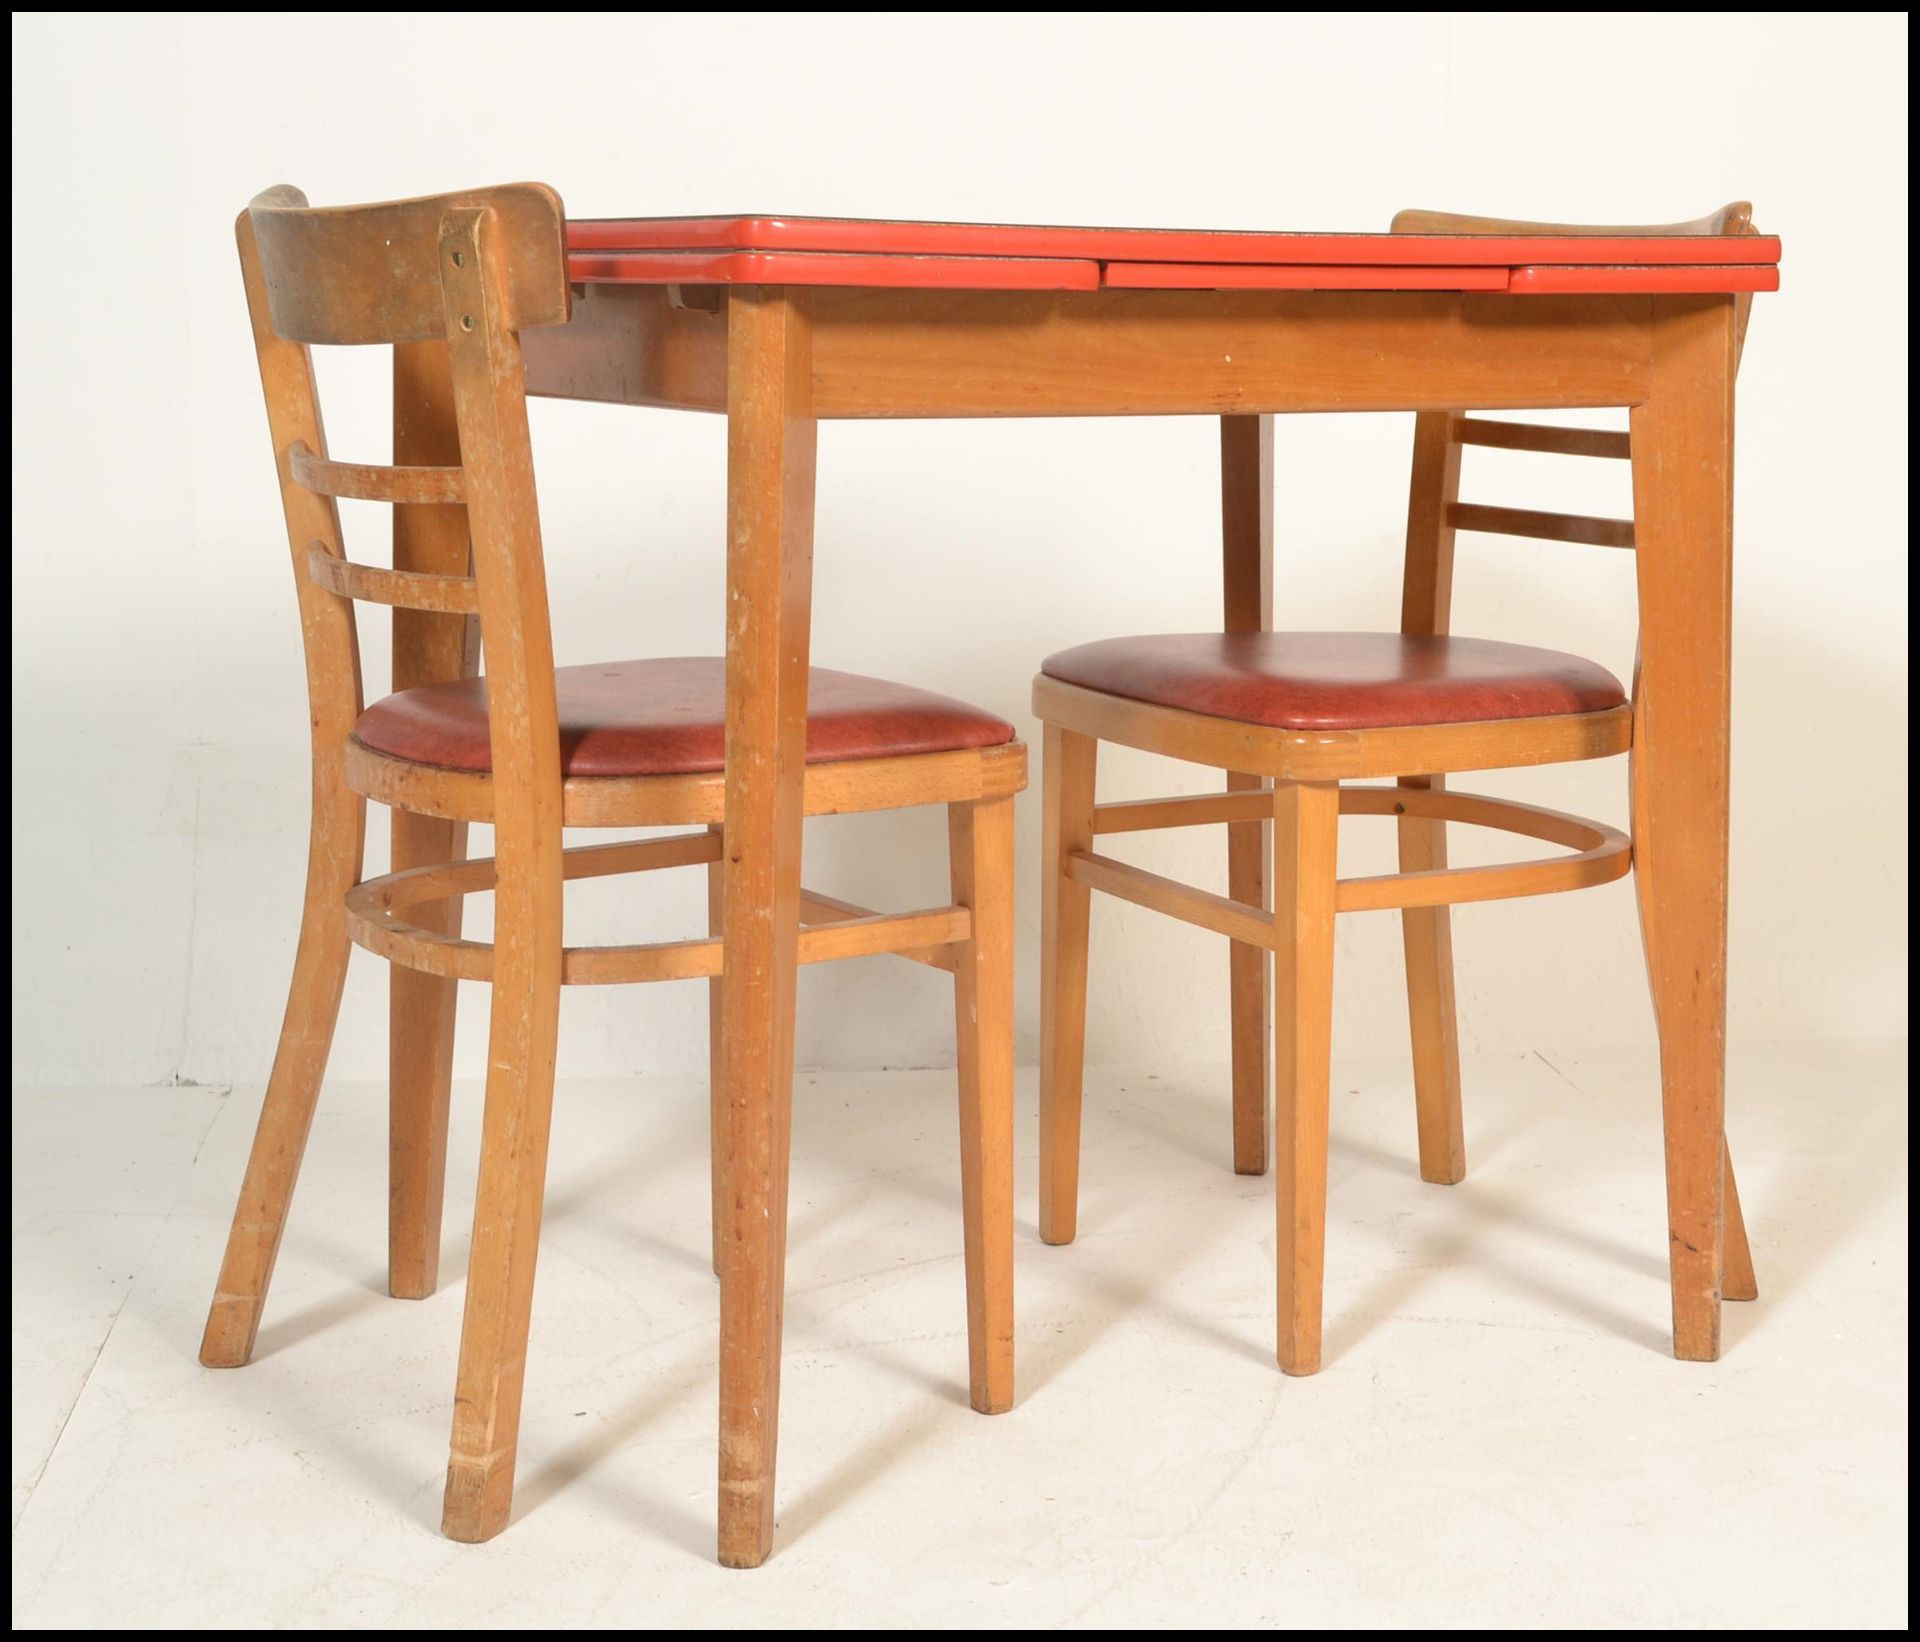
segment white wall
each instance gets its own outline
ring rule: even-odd
[[[232,248],[230,220],[256,189],[292,180],[319,202],[350,202],[530,176],[555,184],[576,216],[733,210],[1224,227],[1377,228],[1407,203],[1598,221],[1679,219],[1743,196],[1786,242],[1783,293],[1759,300],[1741,388],[1732,1023],[1740,1036],[1879,1034],[1905,1030],[1906,364],[1906,30],[1904,18],[1532,17],[748,19],[725,13],[614,20],[572,17],[16,18],[14,38],[14,1067],[17,1080],[62,1083],[264,1077],[292,948],[304,850],[305,732],[292,588]],[[1217,621],[1215,424],[1198,420],[827,425],[821,440],[816,658],[969,694],[1026,724],[1027,680],[1046,651],[1088,637]],[[723,435],[719,420],[544,403],[534,414],[561,652],[574,660],[718,646]],[[1466,911],[1457,918],[1464,1041],[1515,1052],[1649,1037],[1631,890],[1590,895]],[[1282,622],[1377,626],[1393,622],[1410,418],[1283,421],[1279,457]],[[1224,1057],[1224,954],[1213,938],[1109,904],[1097,914],[1092,1053],[1109,1059]],[[1462,544],[1458,630],[1568,646],[1627,668],[1633,647],[1630,565],[1608,552],[1480,539]],[[951,1054],[941,978],[880,960],[806,978],[802,1063],[938,1063]],[[704,989],[680,985],[569,997],[562,1071],[610,1073],[702,1065]],[[845,895],[911,905],[939,892],[943,826],[926,812],[831,823],[810,834],[811,880]],[[1343,920],[1337,1033],[1343,1053],[1404,1044],[1393,919]],[[1470,496],[1624,508],[1624,474],[1551,459],[1473,452]],[[574,934],[603,941],[696,927],[695,875],[673,884],[598,886]],[[364,354],[331,365],[335,448],[384,454],[382,363]],[[384,1075],[382,967],[358,960],[333,1064],[339,1076]],[[1485,786],[1618,818],[1625,776],[1618,763],[1487,779]],[[1034,1032],[1036,798],[1023,814],[1022,1050]],[[1162,868],[1219,878],[1218,842],[1176,834],[1133,846]],[[1198,773],[1115,755],[1113,794],[1204,783]],[[484,993],[468,994],[461,1067],[478,1067]],[[384,550],[377,510],[351,508],[363,556]],[[1355,832],[1352,860],[1386,863],[1386,835]],[[371,618],[369,689],[382,689],[383,622]]]

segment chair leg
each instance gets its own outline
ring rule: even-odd
[[[443,1514],[443,1533],[457,1541],[488,1540],[506,1526],[511,1507],[534,1276],[542,1213],[553,1091],[561,968],[560,863],[557,827],[549,850],[542,849],[534,871],[502,859],[494,941],[495,965],[481,1159]]]
[[[711,1203],[711,1256],[714,1273],[719,1273],[725,1196],[724,1153],[725,1091],[722,1054],[723,980],[717,975],[709,979],[709,1075]],[[717,859],[707,865],[708,936],[719,939],[723,934],[723,907],[724,861]],[[710,824],[708,831],[718,836],[724,832],[719,824]]]
[[[1758,1298],[1758,1285],[1730,1154],[1727,1150],[1724,1160],[1725,1235],[1721,1292],[1724,1301],[1751,1301]]]
[[[1013,1280],[1013,948],[1014,802],[1011,798],[949,805],[950,857],[953,901],[972,910],[972,933],[956,953],[955,1003],[971,1406],[985,1415],[1008,1411],[1014,1400]]]
[[[395,1298],[422,1299],[436,1292],[439,1273],[452,1062],[458,981],[395,965],[391,973],[389,1025],[389,1291]],[[393,870],[453,861],[464,858],[466,825],[395,810],[393,817]],[[464,898],[453,897],[421,907],[414,915],[419,924],[457,937],[460,931]]]
[[[1412,1046],[1420,1171],[1423,1181],[1450,1185],[1463,1179],[1466,1171],[1451,933],[1450,907],[1404,908],[1401,913]],[[1447,862],[1445,822],[1404,815],[1398,821],[1399,863],[1402,873],[1445,869]],[[1402,777],[1399,785],[1412,787],[1440,786],[1443,776]]]
[[[1271,954],[1265,947],[1243,942],[1229,942],[1233,1164],[1236,1174],[1257,1176],[1266,1173],[1268,1150],[1267,1122],[1271,1064],[1272,1019]],[[1268,911],[1267,874],[1268,822],[1254,821],[1228,824],[1228,894],[1233,900]],[[1228,773],[1227,790],[1259,790],[1264,778]]]
[[[292,981],[272,1070],[200,1351],[200,1361],[208,1367],[239,1367],[251,1356],[334,1033],[351,946],[346,930],[343,898],[361,876],[366,805],[337,775],[316,770],[304,907]]]
[[[1076,1229],[1091,891],[1066,877],[1066,864],[1073,851],[1091,849],[1097,750],[1096,739],[1050,725],[1044,728],[1043,767],[1042,950],[1040,1048],[1039,1226],[1043,1242],[1056,1245],[1072,1242]]]
[[[1338,786],[1330,784],[1278,783],[1274,804],[1276,1031],[1275,1131],[1277,1218],[1276,1255],[1279,1365],[1288,1374],[1312,1374],[1320,1367],[1325,1230],[1338,811]]]

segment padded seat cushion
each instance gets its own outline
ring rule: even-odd
[[[711,773],[724,766],[724,660],[717,657],[636,660],[556,669],[563,774],[572,777],[619,777]],[[807,760],[813,763],[893,757],[1002,745],[1015,739],[1011,723],[932,691],[817,667],[810,672]],[[355,726],[356,739],[376,752],[427,766],[488,773],[491,762],[485,679],[475,679],[397,692],[366,709]]]
[[[1154,635],[1107,639],[1060,652],[1042,662],[1042,675],[1094,691],[1222,719],[1291,730],[1347,730],[1456,723],[1588,712],[1618,707],[1627,699],[1619,681],[1606,669],[1570,654],[1496,641],[1383,633],[1314,632]]]

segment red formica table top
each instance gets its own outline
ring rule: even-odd
[[[1761,292],[1777,290],[1780,240],[1766,235],[1578,235],[1313,233],[1032,226],[747,215],[585,220],[568,222],[570,273],[576,282],[624,284],[787,284],[961,290],[1231,289],[1484,291],[1529,294]]]

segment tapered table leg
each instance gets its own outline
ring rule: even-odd
[[[395,964],[390,969],[389,1288],[395,1297],[424,1298],[434,1292],[438,1279],[457,981]],[[446,346],[431,342],[395,346],[393,381],[393,445],[396,464],[458,465],[460,458]],[[477,623],[465,615],[396,608],[392,617],[392,684],[395,691],[470,676],[478,665]],[[467,575],[470,557],[466,510],[463,506],[408,504],[393,509],[393,560],[397,569],[444,575]],[[396,871],[460,860],[467,853],[465,824],[396,809],[391,811],[391,868]],[[464,897],[423,904],[417,916],[423,927],[458,936]]]
[[[1675,1352],[1682,1359],[1713,1360],[1719,1353],[1725,1217],[1724,1105],[1729,757],[1733,391],[1736,340],[1732,298],[1658,298],[1654,306],[1649,397],[1632,412],[1632,451],[1641,641],[1636,697],[1633,798],[1636,877],[1660,1044]]]
[[[725,857],[722,914],[725,949],[720,1056],[725,1080],[720,1349],[719,1561],[749,1568],[764,1561],[772,1547],[784,1276],[809,643],[816,429],[811,410],[811,326],[805,292],[742,286],[730,294],[728,346],[728,533]]]
[[[1223,558],[1223,625],[1226,632],[1261,632],[1273,626],[1273,417],[1237,415],[1221,418]],[[1266,1172],[1268,1153],[1267,1120],[1273,1032],[1272,955],[1249,943],[1229,943],[1233,1160],[1236,1173],[1256,1175]],[[1229,896],[1265,911],[1270,903],[1268,857],[1270,822],[1253,821],[1228,824]],[[1256,790],[1266,784],[1261,776],[1229,772],[1225,781],[1229,790]]]

